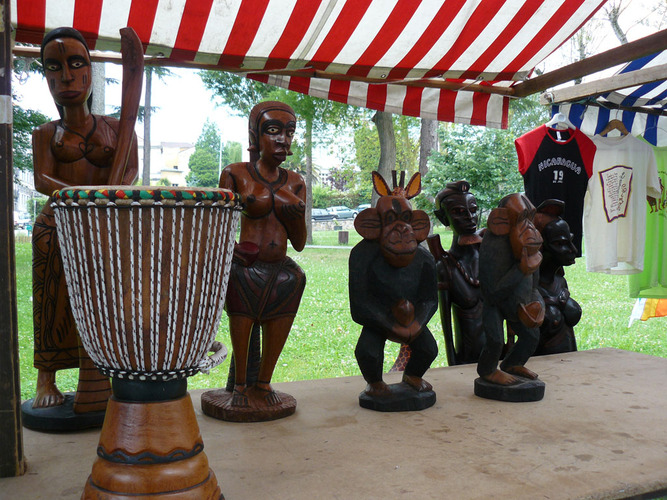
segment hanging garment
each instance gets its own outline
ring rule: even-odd
[[[662,195],[653,202],[648,204],[646,210],[646,230],[644,260],[644,270],[640,273],[629,276],[629,293],[630,297],[653,298],[667,298],[667,147],[653,148],[657,164],[657,168]]]
[[[582,222],[584,199],[592,169],[595,147],[591,139],[577,129],[558,130],[542,125],[515,140],[518,157],[519,170],[523,177],[525,194],[535,206],[548,199],[558,199],[566,203],[562,216],[568,224],[573,234],[573,241],[577,250],[577,256],[581,256]]]
[[[667,316],[667,299],[663,298],[662,299],[654,298],[638,298],[633,308],[629,321],[628,327],[629,329],[636,320],[647,321],[648,319]]]
[[[593,141],[597,148],[593,164],[593,174],[589,182],[584,209],[584,227],[586,266],[588,271],[615,274],[631,274],[641,272],[644,264],[644,247],[645,243],[647,195],[656,198],[660,198],[660,188],[655,157],[651,146],[631,135],[619,137],[593,137]]]

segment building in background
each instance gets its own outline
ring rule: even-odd
[[[14,227],[26,225],[28,221],[34,221],[36,214],[36,200],[45,197],[34,189],[34,176],[32,171],[27,171],[14,169]]]
[[[151,166],[150,185],[186,186],[186,176],[189,172],[188,164],[190,157],[195,149],[195,145],[190,143],[168,142],[164,142],[151,147]],[[139,172],[143,172],[143,148],[140,144],[139,149]]]

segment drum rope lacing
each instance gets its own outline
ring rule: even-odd
[[[132,320],[132,344],[140,360],[135,369],[130,369],[132,362],[126,336],[120,334],[127,322],[123,322],[123,296],[143,277],[135,270],[143,268],[143,238],[136,228],[141,221],[138,212],[129,216],[129,241],[124,241],[119,222],[119,210],[106,210],[105,224],[102,224],[99,210],[95,210],[90,222],[90,230],[100,236],[104,225],[107,230],[107,242],[116,241],[130,246],[130,285],[124,281],[120,248],[111,244],[107,255],[90,243],[91,261],[84,269],[92,269],[103,290],[111,290],[111,298],[105,298],[99,290],[95,293],[83,293],[81,277],[74,276],[75,268],[66,267],[65,271],[73,288],[72,301],[78,325],[82,325],[90,334],[81,336],[84,346],[97,366],[103,373],[117,377],[144,380],[167,380],[191,375],[199,371],[207,371],[224,360],[227,349],[214,339],[223,308],[223,300],[201,300],[192,292],[197,285],[194,279],[184,279],[187,299],[182,310],[186,316],[182,330],[187,331],[194,326],[194,340],[187,347],[205,341],[205,352],[191,348],[178,350],[177,362],[184,368],[170,369],[157,366],[159,353],[155,348],[151,354],[151,367],[145,366],[142,337],[143,312],[139,298],[129,300]],[[169,206],[179,213],[179,223],[184,224],[186,210],[204,205],[214,208],[231,208],[235,210],[211,210],[208,217],[196,217],[191,227],[189,243],[201,236],[205,239],[205,248],[203,257],[196,251],[193,259],[188,259],[187,276],[197,276],[198,270],[202,276],[201,295],[206,298],[214,293],[224,297],[230,271],[227,261],[231,260],[240,207],[236,197],[226,197],[223,201],[187,203],[169,200]],[[154,278],[150,308],[154,315],[149,320],[151,342],[160,343],[160,316],[157,298],[162,288],[162,277],[156,269],[162,269],[165,226],[164,210],[151,210],[151,241],[157,241],[157,246],[153,244],[150,275]],[[172,326],[178,324],[178,308],[173,307],[174,296],[179,297],[184,247],[171,242],[168,256],[177,267],[168,280],[169,285],[168,341],[164,357],[166,365],[172,365],[176,332]],[[59,225],[59,235],[67,261],[85,263],[86,235],[61,230]],[[68,199],[56,198],[55,205],[77,208],[143,208],[144,204],[140,201],[133,200],[120,206],[112,201],[103,206],[99,200],[72,197]],[[83,212],[79,210],[67,210],[70,229],[83,229]],[[96,316],[103,329],[113,333],[117,351],[110,344],[111,339],[97,334],[93,324]],[[122,368],[108,366],[102,354],[113,355],[111,361]],[[177,217],[172,217],[171,234],[176,235]],[[153,202],[150,208],[165,208],[162,202]],[[195,302],[203,302],[198,305],[196,317],[192,318]],[[211,350],[217,353],[207,358],[204,353]],[[56,217],[61,218],[60,210],[56,210]]]

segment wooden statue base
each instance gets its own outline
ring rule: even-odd
[[[501,385],[492,383],[478,377],[474,382],[474,394],[479,397],[487,399],[509,402],[533,402],[542,400],[545,392],[545,384],[538,379],[532,380],[514,375],[520,382],[510,385]]]
[[[359,405],[364,408],[377,411],[387,412],[410,411],[419,411],[430,407],[434,405],[436,401],[436,394],[433,390],[419,392],[409,385],[403,382],[392,384],[387,385],[391,393],[389,396],[381,397],[370,396],[365,391],[359,394]]]
[[[294,414],[297,403],[294,397],[282,392],[275,391],[281,400],[280,404],[268,405],[265,398],[266,393],[249,388],[247,392],[248,398],[248,407],[231,406],[232,392],[224,389],[209,391],[202,394],[201,399],[202,411],[207,415],[221,420],[235,422],[259,422],[280,419]]]
[[[94,463],[81,499],[109,500],[116,499],[139,499],[218,500],[223,498],[215,476],[208,463],[190,395],[186,394],[178,399],[153,402],[131,402],[118,400],[114,395],[109,401],[105,423],[101,431],[97,453],[98,457]]]
[[[75,413],[73,409],[74,397],[75,393],[65,393],[65,400],[63,404],[56,406],[44,408],[32,408],[34,398],[23,402],[21,406],[22,422],[25,427],[33,430],[47,432],[69,432],[102,427],[105,416],[105,411],[99,411],[83,413]]]

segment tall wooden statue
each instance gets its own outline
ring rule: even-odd
[[[476,197],[469,191],[470,185],[465,181],[456,181],[448,184],[436,197],[436,209],[434,213],[442,223],[452,229],[453,234],[451,248],[447,252],[441,247],[439,234],[428,238],[429,247],[437,261],[440,312],[445,341],[448,364],[453,365],[477,362],[484,342],[484,332],[482,322],[482,302],[479,279],[479,248],[483,238],[477,230],[478,217]]]
[[[443,250],[439,234],[427,237],[428,246],[436,261],[438,284],[439,307],[445,342],[447,361],[449,366],[477,362],[484,342],[482,319],[482,302],[479,281],[479,248],[484,230],[477,231],[478,215],[478,208],[475,196],[469,191],[470,187],[469,183],[463,180],[449,183],[436,196],[434,215],[446,226],[451,228],[453,235],[450,251]],[[403,371],[410,357],[410,347],[402,343],[398,358],[390,371]]]
[[[83,36],[73,28],[54,29],[44,37],[41,47],[41,60],[50,91],[60,114],[60,119],[40,126],[33,133],[33,153],[36,190],[49,196],[55,191],[71,185],[132,184],[136,178],[138,169],[137,142],[133,131],[142,84],[143,56],[141,45],[136,37],[128,44],[128,35],[123,35],[124,81],[121,120],[90,113],[92,85],[90,54]],[[70,430],[101,425],[110,392],[108,379],[99,373],[82,348],[73,317],[61,261],[61,246],[57,236],[53,212],[49,201],[37,218],[32,239],[33,251],[34,362],[38,375],[35,398],[22,405],[23,421],[27,427],[45,430]],[[75,396],[61,394],[56,385],[56,371],[79,367],[79,382]]]
[[[524,366],[535,350],[539,337],[539,328],[544,318],[544,302],[537,289],[538,271],[542,258],[540,251],[542,239],[533,222],[535,208],[525,196],[517,193],[506,196],[500,202],[498,207],[491,212],[480,248],[479,261],[479,277],[483,300],[483,322],[486,340],[478,364],[477,370],[480,377],[475,382],[475,394],[481,397],[506,401],[534,401],[542,399],[545,385],[537,379],[537,374]],[[505,336],[503,326],[504,320],[519,338],[504,358],[499,369],[498,364],[502,352]]]
[[[307,235],[305,217],[306,188],[302,176],[279,166],[291,153],[290,147],[296,126],[295,112],[288,105],[275,101],[265,101],[252,108],[249,119],[250,162],[232,164],[224,167],[219,184],[241,195],[245,208],[242,214],[240,240],[235,249],[225,307],[228,315],[235,365],[233,391],[221,390],[205,392],[202,396],[202,409],[206,414],[223,420],[244,422],[270,420],[285,417],[295,412],[296,402],[290,395],[276,391],[270,385],[275,366],[286,341],[299,306],[306,279],[303,270],[286,255],[288,240],[298,252],[304,248]],[[257,380],[253,382],[246,380],[251,332],[256,322],[262,327],[262,349]]]
[[[435,263],[431,254],[419,244],[427,238],[430,226],[428,216],[424,211],[412,209],[408,200],[421,192],[420,173],[415,174],[404,188],[404,172],[399,184],[394,171],[394,188],[390,189],[387,183],[377,172],[373,172],[373,185],[380,197],[376,206],[362,211],[355,220],[355,228],[364,239],[351,250],[349,262],[349,290],[351,314],[354,321],[363,327],[355,350],[355,354],[362,374],[368,385],[358,398],[362,407],[379,411],[420,410],[432,406],[437,398],[430,385],[423,376],[437,355],[437,345],[427,325],[437,308],[437,289]],[[387,385],[382,377],[385,340],[408,344],[411,351],[411,357],[405,368],[402,383]]]
[[[545,303],[545,317],[540,329],[540,339],[534,355],[545,355],[576,351],[577,347],[573,328],[580,320],[582,313],[580,305],[571,297],[564,274],[564,267],[574,264],[577,252],[568,223],[561,216],[565,204],[559,200],[547,200],[538,207],[534,225],[540,231],[543,241],[542,252],[543,258],[540,268],[538,289]]]

